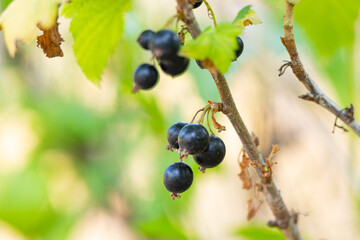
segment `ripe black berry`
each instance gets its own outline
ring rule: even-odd
[[[150,45],[153,38],[155,34],[155,32],[151,30],[144,30],[139,36],[137,40],[141,47],[147,50],[151,49],[150,48]]]
[[[167,167],[164,173],[163,178],[163,182],[167,190],[172,193],[181,193],[187,190],[191,185],[193,181],[193,172],[191,168],[186,164],[182,162],[176,162]]]
[[[176,149],[180,148],[179,147],[178,142],[178,136],[180,131],[183,127],[187,125],[187,123],[185,122],[175,122],[168,130],[167,135],[167,139],[169,144],[171,148]]]
[[[174,77],[175,76],[182,74],[187,68],[189,64],[189,59],[183,57],[177,56],[176,56],[171,59],[162,61],[161,60],[160,65],[161,69],[166,73]]]
[[[226,152],[225,144],[224,143],[219,137],[211,135],[210,137],[210,141],[208,147],[204,152],[194,155],[193,156],[194,159],[196,163],[204,169],[205,168],[211,168],[215,167],[220,164],[223,160]]]
[[[203,0],[198,0],[194,3],[193,8],[193,9],[198,8],[203,2]]]
[[[154,66],[149,64],[142,64],[135,69],[133,76],[134,85],[133,90],[134,93],[138,91],[139,89],[146,90],[150,89],[155,86],[158,80],[159,75],[158,72]]]
[[[183,128],[181,130],[179,133],[178,140],[179,147],[184,151],[184,154],[197,154],[203,152],[208,147],[209,143],[209,135],[205,127],[200,124],[196,123],[192,123],[187,125]]]
[[[158,60],[167,60],[173,58],[177,53],[181,45],[178,37],[177,34],[169,30],[161,30],[154,35],[151,45],[151,49],[153,53]]]
[[[242,53],[244,48],[244,44],[241,38],[240,37],[236,37],[237,42],[238,46],[238,47],[235,53],[236,54],[235,61]]]

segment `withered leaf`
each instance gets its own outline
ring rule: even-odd
[[[49,29],[45,29],[40,26],[38,27],[43,31],[43,35],[37,37],[37,46],[40,46],[43,50],[44,54],[49,58],[58,57],[63,57],[63,52],[60,46],[63,41],[64,41],[59,32],[58,31],[58,23],[56,22],[53,27]]]
[[[40,25],[47,29],[54,25],[56,21],[60,4],[66,2],[66,0],[13,0],[0,15],[0,29],[4,31],[3,35],[7,49],[11,57],[14,57],[18,48],[16,43],[32,43],[36,38],[38,34],[38,25]]]
[[[252,183],[248,168],[244,169],[242,169],[240,173],[238,175],[240,178],[243,184],[242,188],[245,189],[251,189],[252,185]]]
[[[242,160],[238,162],[241,170],[239,174],[238,175],[241,180],[243,183],[243,189],[251,189],[252,185],[252,182],[248,167],[251,161],[249,157],[246,154],[244,150],[241,151],[242,156]]]
[[[247,202],[247,219],[248,221],[254,217],[257,212],[260,208],[263,203],[263,200],[258,200],[252,201],[254,200],[250,199]]]

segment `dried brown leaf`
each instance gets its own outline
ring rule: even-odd
[[[49,58],[58,57],[63,57],[63,52],[60,46],[63,41],[64,41],[59,32],[58,31],[58,23],[56,22],[52,28],[48,29],[43,29],[40,25],[39,28],[43,31],[43,35],[37,37],[37,46],[40,46],[43,50],[44,54]]]
[[[242,154],[241,158],[242,158],[241,162],[239,159],[239,165],[241,170],[239,174],[238,175],[241,180],[243,183],[243,189],[251,189],[252,185],[251,177],[248,168],[251,161],[249,157],[246,154],[244,150],[242,150],[240,154]]]
[[[253,218],[256,214],[257,212],[260,208],[264,201],[262,200],[258,200],[252,201],[254,200],[250,199],[247,202],[247,217],[246,217],[248,221]]]
[[[227,129],[225,128],[227,127],[223,126],[217,122],[214,116],[214,112],[212,112],[211,120],[213,125],[218,131],[219,132],[224,131]]]
[[[245,189],[251,189],[252,185],[252,183],[248,168],[244,169],[242,169],[240,173],[238,175],[241,180],[243,183],[243,184],[242,188]]]

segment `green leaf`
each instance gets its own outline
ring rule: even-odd
[[[130,9],[131,4],[131,0],[105,0],[101,1],[95,0],[72,0],[69,4],[65,5],[62,11],[62,15],[73,18],[70,25],[70,30],[73,34],[74,42],[73,48],[77,61],[85,75],[95,84],[99,84],[102,73],[107,64],[109,56],[113,54],[118,42],[122,35],[124,28],[124,13]]]
[[[233,21],[233,23],[237,22],[237,21],[242,19],[245,18],[245,17],[248,13],[250,11],[251,5],[248,5],[246,6],[239,11],[236,17]]]
[[[218,69],[221,73],[225,73],[230,66],[231,62],[235,57],[235,52],[238,46],[236,41],[236,37],[242,32],[240,28],[229,23],[222,23],[215,29],[209,27],[204,30],[200,36],[193,40],[188,42],[186,45],[181,48],[179,54],[186,57],[195,59],[200,60],[210,59],[212,62]]]
[[[253,226],[249,226],[241,227],[241,228],[235,231],[235,235],[243,237],[248,240],[257,240],[261,239],[272,240],[285,240],[285,238],[279,230],[275,229],[261,227]]]
[[[84,6],[87,1],[79,0],[75,0],[70,2],[69,3],[64,5],[61,11],[61,15],[67,18],[72,18],[76,16],[80,11],[82,11]]]

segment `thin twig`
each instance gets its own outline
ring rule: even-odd
[[[190,123],[193,123],[197,115],[202,111],[204,111],[205,108],[201,108],[203,109],[199,109],[195,114]]]
[[[300,98],[312,101],[320,105],[329,111],[334,114],[335,117],[340,119],[349,127],[360,137],[360,126],[358,122],[354,119],[354,112],[351,114],[346,114],[346,112],[331,100],[316,84],[306,72],[300,59],[295,42],[293,30],[293,19],[294,5],[286,0],[285,3],[284,28],[284,38],[281,38],[282,43],[286,48],[289,55],[291,59],[291,64],[292,70],[295,75],[301,83],[305,86],[309,93],[301,96]]]
[[[238,111],[232,96],[230,89],[224,76],[214,67],[209,67],[208,69],[214,80],[218,90],[223,106],[222,112],[227,116],[233,126],[241,141],[247,154],[253,162],[255,161],[261,164],[265,164],[265,160],[257,148]],[[271,176],[265,180],[262,176],[262,172],[260,167],[256,167],[257,174],[261,180],[261,183],[263,187],[263,192],[266,200],[272,211],[281,230],[287,239],[298,240],[302,239],[297,226],[286,206],[277,187],[274,183]],[[178,5],[177,9],[183,18],[181,20],[186,24],[192,37],[195,38],[201,34],[201,31],[193,14],[192,8],[188,1],[189,0],[176,0]]]

